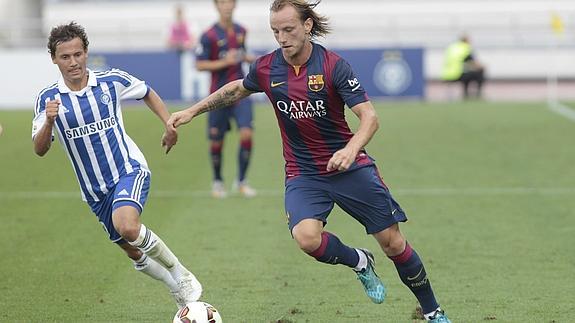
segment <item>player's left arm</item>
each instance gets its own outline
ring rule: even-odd
[[[338,170],[341,171],[347,170],[355,160],[357,155],[369,142],[379,127],[378,117],[374,108],[370,101],[366,101],[353,106],[351,109],[360,121],[358,128],[356,132],[344,148],[335,152],[329,161],[327,167],[328,171]]]
[[[378,119],[374,108],[367,95],[348,62],[343,59],[339,59],[335,64],[332,75],[334,88],[345,103],[356,115],[360,121],[358,129],[344,148],[336,151],[328,162],[327,171],[331,171],[336,170],[343,171],[348,169],[356,159],[357,155],[371,139],[378,128]]]
[[[176,129],[173,127],[169,127],[167,122],[169,121],[170,114],[165,104],[161,98],[153,89],[149,88],[149,91],[143,99],[146,104],[162,121],[164,125],[165,129],[161,142],[162,147],[166,148],[166,155],[177,142],[178,136]]]

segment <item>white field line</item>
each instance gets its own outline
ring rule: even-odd
[[[549,109],[554,112],[573,121],[575,121],[575,110],[568,107],[558,102],[550,102],[548,105]]]
[[[459,196],[504,196],[545,195],[556,196],[565,195],[575,195],[575,187],[565,187],[561,188],[545,187],[495,187],[489,188],[401,188],[391,189],[392,194],[398,196],[436,196],[440,197]],[[13,192],[0,191],[0,198],[5,200],[32,199],[80,199],[81,195],[78,191],[11,191]],[[153,190],[150,194],[151,197],[176,198],[204,198],[212,196],[210,191],[196,190]],[[258,189],[258,197],[283,197],[284,190],[262,189]],[[232,193],[231,197],[235,196]]]

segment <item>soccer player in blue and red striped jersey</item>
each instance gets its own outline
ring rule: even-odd
[[[219,108],[256,92],[265,92],[272,104],[280,127],[286,169],[285,192],[285,207],[292,236],[302,250],[320,262],[345,265],[353,269],[373,302],[380,303],[384,301],[385,287],[375,272],[373,255],[366,249],[348,247],[334,234],[324,230],[328,216],[335,203],[364,226],[367,233],[373,235],[386,255],[393,261],[402,281],[418,299],[426,319],[432,322],[450,322],[437,303],[421,259],[400,231],[398,223],[408,219],[383,182],[375,164],[364,149],[378,128],[378,119],[373,106],[349,64],[339,56],[312,41],[315,37],[326,35],[330,31],[326,17],[317,14],[314,9],[320,2],[308,3],[303,0],[274,0],[270,9],[270,26],[281,48],[259,58],[252,66],[246,78],[228,83],[217,91],[188,109],[172,114],[167,125],[176,127],[188,123],[199,114]],[[345,104],[360,120],[357,131],[353,134],[345,119]]]
[[[236,0],[213,0],[219,15],[219,21],[202,34],[196,57],[196,68],[201,71],[211,71],[211,82],[210,91],[214,92],[229,82],[244,78],[244,73],[242,67],[243,62],[253,63],[255,57],[246,53],[245,41],[246,37],[246,29],[233,21],[233,13],[236,4]],[[244,197],[255,197],[256,191],[248,185],[246,177],[252,150],[252,126],[253,114],[251,101],[247,98],[231,103],[222,109],[208,113],[208,137],[210,141],[210,154],[213,173],[212,196],[218,198],[222,198],[226,196],[221,170],[222,166],[222,153],[225,133],[230,129],[230,120],[234,119],[239,132],[240,141],[238,152],[238,176],[234,185]]]
[[[121,99],[143,99],[147,106],[159,117],[166,128],[162,141],[167,153],[177,140],[177,133],[166,124],[170,115],[164,103],[157,93],[142,81],[123,71],[115,69],[102,72],[90,71],[86,66],[88,55],[88,39],[83,27],[73,22],[52,28],[48,42],[48,47],[53,63],[58,66],[61,76],[58,82],[40,91],[35,104],[32,135],[36,155],[43,156],[49,151],[55,133],[71,162],[81,189],[82,196],[105,229],[110,239],[126,252],[127,256],[132,259],[135,269],[165,284],[170,290],[179,308],[184,307],[186,303],[195,301],[201,296],[202,286],[191,272],[184,267],[163,241],[140,221],[140,215],[143,210],[149,190],[151,173],[142,153],[125,131],[120,104]]]

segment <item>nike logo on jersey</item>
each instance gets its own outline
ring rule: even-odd
[[[124,189],[117,194],[120,196],[127,196],[131,195],[125,190],[127,189]]]
[[[273,88],[281,85],[285,83],[285,81],[281,82],[277,82],[277,83],[273,81],[271,83],[271,87]]]
[[[70,110],[65,107],[66,106],[60,105],[59,106],[59,110],[60,110],[64,113],[68,113]]]

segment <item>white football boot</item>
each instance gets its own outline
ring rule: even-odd
[[[233,190],[238,192],[241,196],[248,198],[252,198],[256,196],[257,195],[257,191],[253,188],[252,188],[245,180],[240,182],[236,181],[235,181],[233,186]]]
[[[176,301],[178,308],[182,308],[188,303],[194,302],[198,300],[201,296],[202,292],[202,285],[191,272],[184,268],[182,278],[177,282],[179,291],[172,293]]]
[[[227,197],[227,193],[225,189],[224,185],[222,181],[221,181],[218,180],[214,181],[212,185],[212,189],[211,194],[213,198],[218,198],[220,199],[225,198]]]

